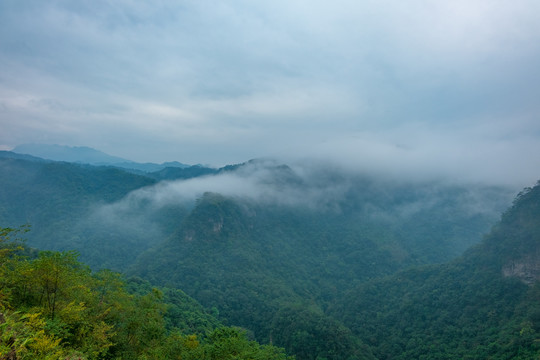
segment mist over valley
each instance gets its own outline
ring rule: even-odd
[[[476,263],[474,257],[462,255],[480,244],[515,198],[516,189],[508,186],[443,180],[435,178],[399,178],[339,167],[323,161],[283,162],[271,159],[259,159],[215,169],[197,166],[197,172],[176,172],[176,178],[156,176],[165,169],[152,172],[135,171],[112,165],[102,166],[49,160],[3,151],[0,157],[2,209],[0,213],[2,224],[31,225],[27,245],[45,250],[63,251],[77,250],[80,259],[95,270],[112,269],[166,288],[182,290],[224,324],[243,328],[257,341],[281,346],[299,359],[309,359],[319,354],[332,358],[382,358],[396,350],[384,350],[384,342],[374,341],[361,324],[385,328],[382,323],[353,319],[375,313],[386,314],[386,310],[371,310],[371,301],[383,301],[380,288],[390,287],[388,301],[397,301],[393,296],[408,289],[392,290],[399,279],[412,277],[410,290],[419,285],[417,272],[449,277],[436,283],[437,291],[446,291],[446,281],[466,281],[467,266],[460,270],[444,270],[464,263]],[[507,286],[500,269],[484,280],[500,278],[501,286]],[[356,308],[374,312],[343,316]],[[508,298],[508,306],[517,306],[514,298]],[[424,290],[413,290],[421,298]],[[459,351],[469,351],[467,347],[457,347]]]
[[[539,0],[366,1],[337,0],[330,2],[298,0],[246,1],[52,1],[22,0],[0,2],[0,360],[77,359],[289,360],[540,359],[540,155],[540,4]]]

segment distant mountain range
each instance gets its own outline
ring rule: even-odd
[[[71,162],[84,164],[110,166],[150,173],[162,170],[166,168],[186,168],[190,166],[176,161],[159,164],[153,163],[140,163],[107,154],[101,151],[88,147],[73,147],[60,145],[40,144],[23,144],[17,146],[12,150],[14,153],[30,155],[49,160]]]
[[[186,292],[223,323],[241,327],[260,342],[282,346],[298,360],[385,359],[539,359],[540,348],[540,184],[523,190],[512,203],[515,190],[479,184],[459,184],[443,181],[414,181],[341,171],[322,165],[309,171],[273,161],[254,160],[217,169],[194,166],[185,168],[168,167],[152,173],[112,166],[94,166],[78,158],[75,162],[47,160],[0,150],[0,228],[30,224],[32,229],[26,237],[30,246],[48,250],[76,250],[93,269],[109,268],[125,271],[127,276]],[[185,318],[185,322],[199,321],[196,316]]]

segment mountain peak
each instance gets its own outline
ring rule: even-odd
[[[540,215],[540,182],[531,188],[527,188],[518,195],[509,209],[504,212],[498,224],[493,227],[482,243],[468,250],[466,257],[484,267],[489,267],[507,277],[516,278],[526,284],[531,285],[540,280],[540,224],[538,220]]]
[[[84,146],[75,146],[75,147],[53,144],[23,144],[17,146],[12,150],[14,153],[30,155],[49,160],[96,165],[112,166],[125,169],[148,173],[162,170],[168,167],[179,168],[186,168],[190,166],[177,161],[167,162],[162,164],[146,163],[139,163],[119,157],[110,155],[98,150]]]
[[[118,157],[113,156],[92,148],[83,146],[77,147],[73,147],[55,144],[22,144],[14,148],[13,152],[35,156],[50,160],[83,163],[95,165],[104,164],[109,164],[131,162],[131,161]]]
[[[531,285],[540,280],[540,225],[537,218],[540,214],[540,181],[535,187],[526,189],[518,195],[513,205],[503,216],[501,222],[501,227],[497,230],[501,233],[499,240],[505,245],[503,253],[511,256],[505,257],[505,262],[502,268],[503,276],[516,277],[526,284]]]

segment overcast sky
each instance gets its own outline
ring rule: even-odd
[[[217,166],[260,157],[320,157],[357,167],[393,168],[397,171],[430,169],[449,174],[465,174],[474,179],[498,178],[525,186],[540,178],[540,0],[351,0],[319,1],[308,0],[152,1],[47,1],[5,0],[0,2],[0,149],[9,149],[22,143],[42,143],[93,147],[108,153],[137,161],[201,163]]]

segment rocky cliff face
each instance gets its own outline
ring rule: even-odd
[[[502,272],[505,277],[515,277],[519,279],[526,284],[531,285],[537,281],[540,281],[540,249],[535,249],[537,250],[519,259],[510,261],[502,267]]]

